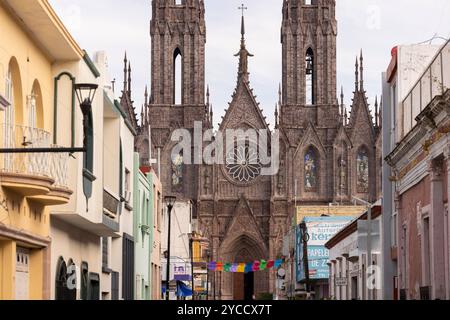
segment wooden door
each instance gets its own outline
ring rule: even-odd
[[[233,288],[233,299],[237,301],[241,301],[245,300],[245,277],[243,273],[237,273],[233,274],[234,279]]]

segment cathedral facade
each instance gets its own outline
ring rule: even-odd
[[[270,176],[259,175],[259,168],[247,169],[229,163],[217,164],[187,164],[186,154],[172,155],[175,144],[170,138],[175,129],[187,129],[193,133],[195,122],[201,122],[203,131],[213,128],[213,113],[205,80],[205,60],[206,30],[204,0],[182,0],[179,5],[173,0],[152,0],[151,38],[151,91],[146,96],[136,143],[141,156],[141,165],[153,165],[161,178],[164,195],[174,195],[183,200],[192,200],[200,230],[210,239],[212,260],[228,263],[282,258],[282,239],[291,227],[297,205],[350,204],[354,197],[374,202],[379,195],[381,179],[379,174],[381,162],[380,117],[377,104],[374,118],[371,114],[364,86],[364,63],[362,54],[356,60],[354,92],[350,115],[343,101],[343,92],[337,98],[336,57],[337,22],[335,15],[335,0],[284,0],[282,7],[283,22],[281,28],[282,60],[282,81],[275,116],[275,128],[280,134],[280,156],[278,173]],[[250,84],[251,54],[246,48],[244,16],[242,22],[236,89],[219,127],[222,132],[228,129],[254,129],[272,132]],[[216,273],[213,278],[211,295],[218,299],[245,299],[254,294],[274,292],[275,276],[273,272],[258,272],[251,274]],[[224,159],[258,157],[250,147],[242,149],[224,150]],[[175,88],[176,59],[181,59],[181,88]],[[181,101],[176,103],[175,91],[181,89]],[[157,159],[157,164],[150,164],[150,158]]]

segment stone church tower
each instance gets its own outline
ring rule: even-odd
[[[357,57],[355,88],[350,118],[343,102],[343,92],[339,102],[336,85],[336,50],[337,22],[335,16],[335,0],[284,0],[282,9],[283,19],[281,32],[282,54],[282,83],[275,115],[275,127],[280,133],[280,169],[275,176],[262,176],[259,166],[238,165],[234,163],[189,165],[186,154],[171,155],[175,143],[170,140],[173,130],[182,128],[193,132],[195,122],[201,122],[202,132],[212,128],[213,115],[205,82],[205,54],[206,36],[204,4],[202,0],[182,0],[179,5],[173,0],[152,0],[151,38],[152,44],[151,67],[152,79],[150,96],[146,93],[136,144],[141,156],[141,166],[149,165],[149,158],[158,159],[153,165],[160,176],[165,195],[175,195],[179,200],[193,200],[200,229],[211,242],[212,260],[228,263],[282,258],[282,241],[292,224],[296,204],[306,206],[310,205],[349,204],[354,196],[373,201],[377,199],[381,181],[378,174],[381,165],[380,116],[378,109],[373,120],[364,88],[363,56]],[[270,130],[262,109],[257,101],[250,84],[251,54],[245,43],[245,22],[242,16],[240,48],[238,54],[237,83],[230,103],[220,124],[220,130],[235,129]],[[275,278],[273,272],[258,272],[249,274],[216,273],[212,279],[213,291],[218,299],[243,299],[257,293],[274,292]],[[258,152],[246,144],[242,150],[235,146],[223,151],[224,159],[259,158]],[[181,59],[181,88],[176,88],[176,59]],[[181,90],[181,102],[175,99],[177,90]]]

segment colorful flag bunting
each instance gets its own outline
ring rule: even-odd
[[[252,263],[226,263],[226,264],[219,262],[208,262],[208,270],[216,272],[220,272],[243,273],[247,273],[268,270],[274,269],[278,269],[282,265],[283,261],[284,260],[280,259],[276,260],[266,260],[256,261]]]

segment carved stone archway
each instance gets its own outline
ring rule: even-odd
[[[263,246],[250,235],[243,232],[242,234],[237,236],[231,241],[224,241],[225,246],[221,248],[220,256],[224,259],[225,262],[234,263],[250,263],[258,260],[267,259],[268,255],[267,249]],[[239,281],[244,281],[244,274],[223,273],[221,279],[221,296],[222,300],[230,300],[239,298],[244,296],[243,292],[237,292],[237,290],[244,290],[243,283],[242,283],[240,288],[235,287],[239,284]],[[253,291],[256,296],[259,293],[267,292],[269,289],[269,275],[268,270],[254,273],[253,284]]]

